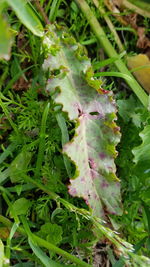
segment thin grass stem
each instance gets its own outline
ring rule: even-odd
[[[114,36],[114,39],[118,47],[120,52],[123,52],[124,51],[124,47],[123,44],[122,44],[118,34],[116,31],[116,30],[113,24],[109,18],[106,14],[105,10],[100,5],[98,1],[99,0],[93,0],[93,2],[101,14],[103,15],[106,22],[110,30]]]
[[[35,176],[36,178],[39,177],[42,164],[44,158],[45,144],[45,140],[46,128],[46,124],[48,116],[49,109],[50,103],[48,103],[45,108],[43,114],[41,124],[40,136],[39,141],[39,147],[37,159],[35,172]]]

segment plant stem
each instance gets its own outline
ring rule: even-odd
[[[39,237],[34,234],[31,233],[31,230],[30,230],[28,225],[25,223],[26,221],[25,217],[21,216],[21,219],[23,223],[23,225],[28,226],[28,230],[26,226],[27,233],[22,227],[18,227],[17,231],[24,235],[28,235],[26,234],[30,232],[30,234],[32,234],[32,239],[41,247],[47,248],[49,250],[59,255],[60,255],[69,260],[72,262],[77,264],[77,266],[86,267],[92,267],[92,266],[83,261],[76,257],[61,249]],[[2,222],[5,226],[10,227],[12,227],[13,223],[11,221],[4,217],[0,215],[0,222]]]
[[[35,0],[35,4],[38,10],[41,14],[43,18],[45,23],[48,24],[50,24],[50,22],[43,8],[39,2],[38,0]]]
[[[149,9],[150,8],[149,3],[145,3],[144,1],[138,1],[134,0],[134,4],[129,1],[125,0],[123,0],[122,3],[122,5],[131,10],[134,10],[134,14],[135,13],[142,15],[142,16],[150,18],[150,14]],[[140,5],[144,7],[142,8],[140,8]]]
[[[56,116],[57,122],[61,130],[62,138],[62,148],[68,141],[69,143],[69,135],[65,120],[62,114],[60,113],[56,114]],[[64,163],[69,177],[73,176],[72,175],[71,170],[71,165],[69,160],[66,155],[63,155]]]
[[[13,129],[18,136],[19,134],[19,132],[16,126],[11,118],[10,114],[4,102],[2,101],[3,95],[4,94],[0,93],[0,105],[2,109],[10,124]]]
[[[128,243],[123,240],[122,240],[112,231],[108,228],[103,226],[104,221],[101,220],[101,219],[94,217],[93,216],[89,211],[84,209],[78,208],[64,199],[62,198],[58,195],[48,190],[47,187],[29,177],[25,175],[23,177],[25,180],[34,184],[38,186],[37,187],[47,193],[50,197],[52,199],[56,201],[58,201],[66,208],[71,212],[77,213],[78,214],[82,216],[88,220],[92,221],[93,223],[100,232],[115,244],[118,248],[122,245],[121,250],[122,248],[122,253],[128,253],[127,249],[127,245],[124,246],[124,249],[123,247],[124,241],[126,244]],[[128,244],[130,248],[130,246],[132,245]]]
[[[43,114],[41,123],[40,136],[39,143],[39,147],[37,159],[35,172],[35,176],[36,178],[39,177],[40,172],[44,156],[45,146],[45,139],[46,127],[46,123],[48,115],[50,103],[48,103],[45,108]]]
[[[44,247],[53,252],[66,258],[72,262],[76,263],[78,266],[83,267],[92,267],[91,265],[87,264],[88,263],[82,261],[78,258],[59,248],[50,243],[39,237],[33,234],[32,235],[33,240],[35,240],[39,246]]]
[[[128,255],[132,248],[132,245],[123,240],[111,230],[107,227],[104,226],[104,221],[96,217],[93,217],[89,211],[84,209],[78,208],[64,199],[60,198],[59,196],[54,193],[53,193],[43,185],[37,182],[31,178],[29,178],[26,176],[25,180],[29,181],[32,183],[37,185],[37,187],[47,193],[50,197],[56,201],[58,201],[71,212],[73,212],[82,216],[83,217],[87,220],[91,221],[96,228],[97,230],[97,236],[99,239],[102,235],[107,236],[108,239],[118,248],[119,248],[123,255]],[[12,224],[9,220],[2,216],[0,216],[0,222],[1,222],[8,227],[10,227],[13,225]],[[25,229],[19,226],[17,230],[19,232],[23,235],[26,235]],[[39,240],[38,238],[38,241],[36,236],[35,238],[38,243]],[[46,249],[48,244],[43,243],[46,245]],[[41,242],[37,244],[40,246]]]
[[[22,177],[26,182],[29,182],[35,185],[40,189],[49,195],[51,199],[56,200],[61,197],[58,196],[58,195],[53,192],[49,191],[49,189],[45,186],[36,180],[31,178],[28,176],[23,174]]]
[[[88,21],[90,25],[98,40],[102,46],[107,55],[111,58],[113,57],[117,57],[118,55],[116,51],[111,44],[106,35],[103,29],[99,23],[95,16],[88,5],[85,0],[75,0],[75,1],[81,9]],[[148,106],[148,97],[147,95],[139,84],[135,79],[126,66],[121,59],[119,59],[114,62],[114,63],[119,71],[122,73],[127,75],[130,76],[131,80],[126,80],[127,83],[131,88],[145,107],[147,108]]]
[[[99,3],[98,0],[93,0],[93,2],[98,9],[101,14],[103,15],[106,22],[110,30],[114,36],[115,41],[118,46],[120,52],[123,52],[124,50],[123,44],[122,44],[120,39],[117,33],[113,24],[109,18],[106,14],[106,12]]]

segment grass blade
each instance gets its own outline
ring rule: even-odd
[[[113,63],[117,60],[122,58],[126,53],[127,52],[123,52],[119,55],[117,56],[119,57],[113,57],[97,62],[96,62],[92,64],[95,71],[96,70],[97,70],[105,66],[109,65]]]
[[[6,257],[9,259],[10,259],[10,255],[11,251],[10,246],[11,248],[11,241],[19,225],[15,223],[14,223],[12,227],[8,238],[7,239],[6,253]]]
[[[29,244],[31,248],[34,253],[46,267],[63,267],[64,265],[59,264],[56,262],[55,262],[48,257],[35,243],[31,238],[30,236],[28,239]]]
[[[41,125],[40,135],[39,146],[38,154],[37,158],[36,167],[35,173],[35,177],[39,176],[40,171],[42,164],[44,156],[45,146],[45,137],[46,127],[46,123],[48,115],[50,103],[48,103],[45,108],[43,114]]]
[[[1,15],[0,13],[0,59],[3,59],[4,57],[5,60],[9,60],[10,56],[11,45],[12,43],[12,38],[11,34],[10,29],[6,22]]]
[[[31,233],[31,231],[25,217],[23,216],[21,216],[21,220],[25,229],[26,232],[28,236],[32,241],[33,243],[37,243],[39,246],[44,247],[53,252],[57,254],[61,255],[66,258],[70,261],[77,264],[77,266],[84,267],[92,267],[92,266],[83,261],[67,252],[63,250],[58,247],[57,247],[49,242]],[[44,265],[47,266],[51,266],[56,267],[53,265]],[[58,267],[61,266],[60,264]]]
[[[57,15],[57,13],[58,9],[61,2],[61,0],[53,0],[52,2],[51,11],[50,9],[49,19],[52,24],[55,20]]]
[[[14,142],[10,144],[4,151],[0,156],[0,164],[15,150],[17,144]]]
[[[27,2],[28,1],[22,0],[6,0],[6,1],[11,7],[13,9],[20,20],[32,33],[40,37],[42,37],[44,33],[43,32],[43,27],[40,21],[33,10],[31,8]]]
[[[48,257],[40,248],[36,243],[33,238],[33,236],[30,229],[27,221],[25,217],[22,214],[21,218],[23,225],[25,229],[26,233],[28,236],[28,241],[30,246],[34,253],[40,260],[44,265],[44,266],[49,267],[63,267],[63,265],[61,265],[55,262]]]
[[[95,73],[94,76],[95,77],[107,76],[112,77],[112,76],[117,77],[119,77],[125,79],[127,81],[131,81],[131,77],[128,75],[123,73],[117,72],[97,72],[99,73]]]
[[[0,238],[0,267],[1,267],[5,266],[3,265],[4,261],[4,246]]]
[[[149,206],[147,206],[143,201],[143,205],[144,209],[147,219],[148,231],[150,235],[150,210]]]
[[[125,261],[122,256],[119,260],[114,263],[112,267],[124,267],[125,265]]]
[[[33,66],[30,66],[25,69],[18,72],[8,83],[5,88],[3,92],[3,94],[7,94],[8,90],[11,89],[11,88],[13,85],[23,74],[34,66],[36,65],[31,65]]]
[[[19,134],[19,132],[15,124],[11,118],[10,113],[9,115],[9,111],[7,107],[3,101],[2,100],[3,95],[4,94],[0,93],[0,106],[2,109],[10,124],[12,128],[18,136]]]
[[[144,245],[146,242],[148,238],[147,236],[145,237],[140,241],[139,240],[139,244],[138,242],[134,247],[135,250],[133,251],[136,253],[139,251],[142,246],[144,246]]]

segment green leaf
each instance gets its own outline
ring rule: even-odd
[[[21,198],[17,200],[13,203],[12,208],[12,209],[16,216],[17,215],[25,215],[30,207],[31,207],[32,204],[31,201],[28,200],[24,198]]]
[[[9,27],[5,20],[3,18],[1,14],[0,15],[0,59],[2,59],[9,60],[10,56],[11,47],[12,43],[12,35]]]
[[[52,3],[50,11],[49,18],[50,22],[53,23],[56,19],[57,14],[59,6],[61,2],[61,0],[53,0]]]
[[[135,253],[139,251],[140,250],[143,245],[144,247],[144,243],[145,244],[147,239],[148,239],[147,235],[146,237],[142,238],[143,239],[139,241],[134,247],[134,249]]]
[[[148,205],[150,205],[150,188],[146,188],[148,189],[144,188],[144,190],[142,187],[142,189],[139,193],[140,198],[144,201],[142,202],[144,202]]]
[[[86,202],[90,207],[95,215],[99,217],[104,217],[103,204],[107,207],[107,212],[114,214],[121,214],[120,199],[120,184],[115,174],[116,170],[114,159],[117,154],[115,148],[120,138],[119,130],[114,121],[116,118],[116,107],[111,92],[103,90],[100,86],[102,84],[101,80],[93,79],[93,72],[90,61],[84,53],[84,48],[75,42],[75,40],[66,33],[59,32],[60,40],[51,27],[49,34],[51,38],[45,37],[44,44],[49,54],[43,65],[44,69],[49,69],[50,74],[46,89],[54,94],[56,89],[60,90],[55,97],[55,102],[62,105],[62,110],[67,113],[70,120],[74,120],[76,124],[75,135],[73,139],[63,147],[63,152],[72,160],[76,167],[76,172],[74,177],[70,181],[69,191],[72,196],[76,196],[84,198]]]
[[[137,106],[136,102],[137,104],[137,100],[131,95],[129,99],[122,99],[117,101],[117,104],[119,108],[118,112],[119,114],[126,123],[129,122],[129,121],[134,113],[135,107]]]
[[[63,230],[62,232],[62,227],[56,224],[46,223],[43,225],[42,226],[40,232],[40,234],[44,237],[46,237],[47,241],[51,243],[56,245],[60,243],[62,240],[62,236]]]
[[[15,150],[17,144],[15,143],[17,142],[14,142],[12,143],[1,153],[0,158],[0,164]]]
[[[124,259],[123,258],[122,256],[119,260],[114,263],[112,267],[124,267],[125,263]]]
[[[35,243],[34,241],[33,243],[33,241],[29,236],[28,241],[30,246],[34,253],[41,261],[44,265],[44,266],[49,267],[63,267],[65,266],[60,264],[56,262],[55,262],[48,257]]]
[[[32,9],[29,5],[26,0],[6,0],[6,1],[11,7],[13,9],[20,20],[32,33],[40,37],[42,37],[44,33],[43,31],[43,27],[40,21],[33,10]]]
[[[127,52],[122,52],[121,54],[116,57],[112,57],[105,60],[99,61],[98,63],[98,60],[95,64],[94,62],[93,65],[94,70],[98,70],[103,67],[109,65],[113,63],[117,60],[122,58],[126,53]]]
[[[2,184],[9,176],[10,172],[10,168],[8,167],[6,170],[2,171],[0,169],[0,184]]]
[[[31,159],[32,153],[31,153],[27,151],[22,151],[22,152],[17,155],[17,156],[10,165],[9,169],[10,171],[9,175],[10,173],[11,182],[13,183],[21,181],[21,173],[25,172],[29,163]]]
[[[148,11],[149,13],[149,18],[150,16],[150,5],[149,0],[144,0],[146,1],[142,0],[143,1],[139,0],[130,0],[128,1],[134,4],[134,5],[144,10],[146,13],[145,15],[147,15]]]
[[[123,73],[117,72],[98,72],[94,74],[94,77],[99,77],[103,76],[106,77],[106,76],[110,77],[114,76],[115,77],[119,77],[124,79],[128,81],[132,81],[131,77],[128,75]]]
[[[118,110],[119,115],[121,116],[125,123],[128,123],[131,119],[133,123],[137,128],[140,127],[144,119],[144,123],[147,118],[148,114],[148,111],[141,106],[140,102],[137,101],[137,97],[136,99],[132,94],[128,99],[121,99],[117,101],[117,105],[119,109]]]
[[[132,151],[134,155],[134,161],[137,165],[138,164],[140,172],[144,174],[149,174],[150,172],[150,125],[146,125],[148,126],[145,126],[144,130],[139,134],[142,140],[142,142],[140,146],[134,148]]]
[[[62,146],[68,142],[69,140],[69,135],[65,120],[62,114],[60,113],[58,114],[56,114],[56,118],[59,126],[61,130],[62,138]],[[63,155],[64,163],[69,177],[71,177],[71,166],[70,162],[66,156],[67,155]]]

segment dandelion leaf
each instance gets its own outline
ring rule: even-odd
[[[64,145],[63,152],[69,157],[76,167],[75,175],[70,179],[69,192],[71,195],[83,198],[89,206],[94,215],[103,218],[105,217],[104,210],[109,214],[121,214],[120,184],[118,179],[115,174],[116,170],[114,159],[117,153],[115,147],[119,141],[120,137],[119,129],[115,123],[116,115],[116,106],[112,96],[112,92],[106,91],[101,88],[102,81],[93,78],[93,72],[90,61],[86,55],[83,47],[78,44],[73,38],[59,29],[52,26],[49,31],[43,42],[47,52],[47,57],[44,62],[43,66],[45,70],[49,70],[49,78],[47,82],[46,90],[52,94],[56,103],[62,105],[62,111],[67,113],[69,119],[76,123],[75,134],[72,140]]]

